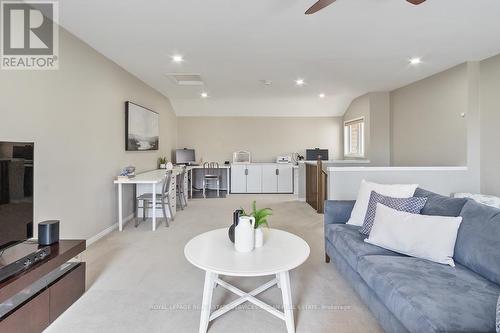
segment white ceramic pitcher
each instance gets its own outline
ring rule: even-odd
[[[235,250],[239,252],[250,252],[254,249],[255,241],[255,233],[254,229],[255,223],[255,218],[247,216],[240,216],[238,224],[235,228]]]

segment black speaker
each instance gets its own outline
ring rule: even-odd
[[[38,225],[38,241],[39,245],[50,245],[59,242],[59,228],[60,220],[50,220],[48,221],[40,222]]]

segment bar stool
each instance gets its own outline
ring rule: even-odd
[[[217,162],[205,162],[203,165],[204,174],[203,183],[203,195],[205,199],[206,197],[206,188],[210,183],[211,182],[215,181],[217,189],[217,197],[219,197],[220,187],[219,165]]]
[[[145,193],[141,195],[136,198],[137,202],[137,207],[136,216],[135,227],[138,227],[139,223],[138,218],[138,211],[141,207],[143,210],[143,216],[142,221],[146,220],[148,208],[156,209],[161,207],[166,223],[166,227],[169,227],[169,217],[170,215],[170,220],[174,220],[171,208],[170,195],[170,191],[172,176],[172,171],[167,169],[165,178],[162,185],[162,193],[155,193],[156,197],[156,207],[152,207],[153,193]],[[142,202],[142,206],[138,205]],[[169,213],[167,216],[167,208]]]

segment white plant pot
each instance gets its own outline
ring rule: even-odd
[[[260,228],[255,229],[255,248],[258,248],[263,246],[264,244],[264,233],[262,229],[262,228],[258,227]]]
[[[166,164],[160,164],[160,169],[166,169]]]

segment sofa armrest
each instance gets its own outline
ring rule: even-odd
[[[327,200],[325,202],[324,221],[325,225],[330,224],[345,224],[349,219],[355,203],[355,200],[343,201],[345,200]]]

